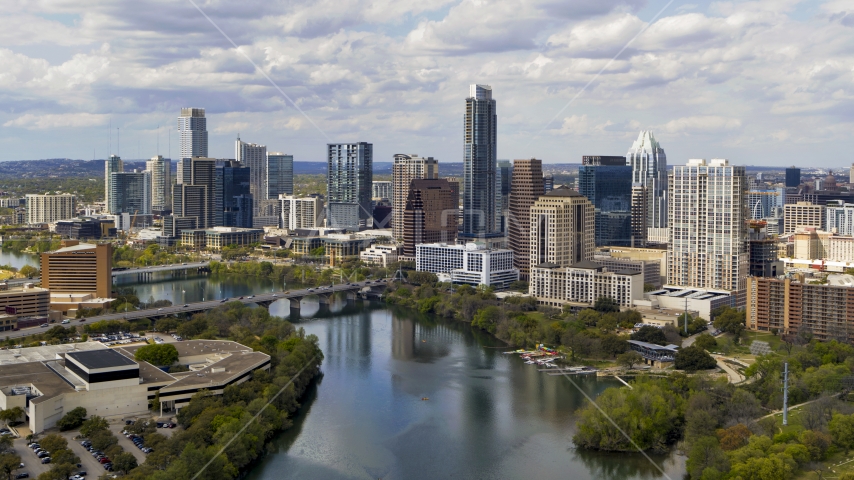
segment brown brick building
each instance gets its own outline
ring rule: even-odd
[[[510,216],[508,220],[508,245],[514,255],[514,267],[520,271],[520,279],[528,280],[530,273],[530,210],[539,197],[545,194],[541,159],[515,159],[513,169],[509,199],[509,206]]]
[[[75,241],[64,241],[64,247],[55,251],[41,254],[41,286],[50,290],[52,295],[63,293],[90,294],[98,298],[105,299],[111,297],[112,283],[112,246],[108,244],[79,244]]]
[[[416,245],[424,243],[435,243],[440,242],[453,243],[456,239],[458,224],[458,188],[452,188],[452,184],[446,179],[417,179],[411,181],[404,214],[404,256],[414,258],[416,253]]]

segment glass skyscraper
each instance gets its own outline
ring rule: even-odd
[[[665,153],[651,131],[641,131],[638,137],[627,154],[627,164],[632,167],[633,182],[637,186],[643,187],[645,196],[644,200],[646,213],[645,227],[655,229],[667,227],[667,166]]]
[[[497,125],[496,102],[492,97],[492,88],[487,85],[470,85],[470,94],[466,101],[466,108],[464,118],[463,224],[460,237],[469,239],[501,236],[500,211],[499,212],[500,195],[497,171]]]
[[[345,228],[356,229],[360,226],[369,227],[373,224],[372,219],[372,159],[373,147],[370,142],[327,144],[327,157],[328,161],[327,186],[328,218],[331,226]]]
[[[631,240],[632,232],[631,225],[632,167],[625,165],[620,166],[612,165],[582,165],[579,169],[579,192],[590,200],[595,210],[595,246],[631,246]]]
[[[227,226],[253,228],[253,198],[250,192],[250,169],[235,161],[226,160],[216,166],[215,193],[215,225],[220,226]]]
[[[208,157],[208,134],[206,127],[205,109],[201,108],[182,108],[181,113],[178,119],[178,127],[180,138],[181,158],[204,157]]]
[[[290,155],[278,152],[267,152],[266,176],[265,180],[267,200],[278,200],[279,195],[293,195],[293,155]]]

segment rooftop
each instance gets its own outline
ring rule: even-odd
[[[31,362],[39,362],[57,359],[58,354],[64,354],[71,351],[77,351],[106,350],[107,347],[98,342],[83,342],[74,344],[53,345],[24,348],[19,348],[4,350],[0,350],[0,365],[19,364]]]
[[[66,353],[66,357],[70,357],[80,364],[89,369],[94,369],[109,368],[131,366],[137,366],[136,362],[116,351],[111,349],[98,350],[70,352]]]
[[[51,253],[67,253],[83,251],[93,250],[97,249],[95,244],[82,243],[75,245],[61,248]]]
[[[252,348],[240,344],[236,342],[224,340],[189,340],[185,341],[171,343],[177,350],[180,357],[194,356],[208,354],[236,353],[243,352],[253,352]],[[145,345],[140,344],[122,347],[123,350],[133,355],[135,351]]]
[[[35,362],[4,365],[0,372],[0,389],[4,389],[19,386],[35,386],[42,395],[29,401],[39,403],[63,393],[75,392],[75,388],[58,375],[42,362],[34,361]]]
[[[270,356],[260,352],[247,351],[245,352],[233,353],[226,357],[199,370],[175,375],[178,380],[160,390],[161,395],[179,391],[210,386],[215,388],[224,385],[237,378],[264,365],[270,361]]]
[[[564,186],[556,188],[546,193],[544,196],[551,197],[581,197],[582,195],[576,191]]]

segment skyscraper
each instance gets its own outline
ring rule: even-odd
[[[545,194],[542,171],[542,160],[532,158],[515,160],[512,170],[511,188],[508,197],[509,201],[508,232],[508,245],[514,254],[513,259],[514,267],[520,271],[520,278],[525,279],[529,278],[530,255],[529,251],[530,233],[530,208],[541,196]]]
[[[466,239],[472,239],[501,236],[499,212],[496,199],[500,198],[497,191],[497,125],[496,102],[492,97],[492,88],[487,85],[470,85],[470,94],[466,101],[466,108],[464,118],[464,146],[463,197],[463,224],[460,236]]]
[[[794,166],[786,168],[785,175],[786,175],[785,186],[788,187],[798,187],[801,182],[801,172],[800,168]]]
[[[184,183],[173,186],[172,196],[173,200],[173,217],[198,217],[197,228],[212,228],[215,224],[215,203],[214,194],[216,190],[216,159],[203,157],[195,157],[191,159],[181,159],[185,162],[189,161],[190,168],[185,170],[185,174],[189,172],[190,178],[183,177]]]
[[[279,195],[293,195],[293,155],[276,152],[268,152],[265,175],[266,194],[265,199],[278,204]]]
[[[658,229],[667,227],[667,198],[668,192],[666,154],[654,137],[652,131],[641,131],[638,137],[627,154],[627,162],[632,168],[632,181],[634,185],[642,186],[645,195],[646,211],[645,225],[647,229]],[[640,198],[635,195],[635,201],[639,202]]]
[[[747,230],[748,209],[746,203],[747,179],[744,166],[731,166],[725,159],[713,159],[708,163],[703,159],[692,159],[684,166],[675,166],[670,176],[669,239],[667,259],[667,279],[669,284],[688,287],[722,289],[732,291],[743,291],[748,271]]]
[[[208,157],[208,134],[206,128],[205,108],[182,108],[180,116],[178,118],[178,129],[180,137],[180,148],[181,158],[190,158],[195,156],[202,157]]]
[[[216,226],[227,226],[251,228],[253,224],[254,201],[250,191],[250,169],[233,160],[217,161],[214,194],[214,221]]]
[[[530,209],[530,268],[534,268],[544,263],[567,267],[586,261],[592,261],[595,249],[594,236],[595,227],[594,207],[586,197],[566,187],[561,187],[553,190],[540,197]]]
[[[323,215],[323,200],[316,197],[298,197],[291,195],[281,195],[279,198],[281,205],[280,209],[282,218],[281,227],[289,230],[304,229],[316,229],[322,225]]]
[[[598,164],[592,162],[579,166],[579,193],[588,198],[595,207],[595,241],[597,246],[631,246],[632,228],[632,167],[627,165],[623,163]],[[620,157],[595,157],[599,158],[622,158]]]
[[[122,172],[124,171],[122,159],[116,155],[111,155],[105,162],[105,207],[107,212],[114,213],[109,211],[111,186],[111,174],[117,172]]]
[[[372,188],[372,155],[373,147],[370,142],[327,144],[327,157],[328,161],[327,182],[328,220],[333,227],[356,229],[360,226],[365,227],[372,225],[372,204],[371,200]]]
[[[249,168],[250,174],[250,193],[254,200],[254,217],[257,218],[265,215],[268,205],[266,191],[267,150],[265,145],[243,142],[238,135],[235,145],[235,159],[243,165]],[[274,211],[279,207],[274,206]]]
[[[458,226],[458,201],[449,182],[444,179],[413,179],[408,190],[408,197],[403,215],[404,219],[404,256],[415,257],[417,244],[442,242],[453,243],[456,238]]]
[[[151,215],[152,201],[151,173],[147,171],[135,171],[131,172],[111,172],[110,187],[110,203],[107,209],[113,214],[128,213],[132,215]]]
[[[423,158],[415,154],[395,154],[393,158],[392,175],[392,224],[393,236],[397,239],[403,239],[404,229],[404,212],[408,197],[408,190],[412,181],[416,179],[438,179],[438,162],[432,157]]]
[[[151,177],[151,205],[152,213],[161,214],[166,211],[171,211],[171,191],[172,187],[171,178],[171,159],[165,159],[159,155],[146,162],[146,171],[150,173]]]

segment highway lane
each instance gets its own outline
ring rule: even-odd
[[[210,310],[229,302],[238,301],[247,304],[262,302],[272,302],[285,299],[298,298],[319,294],[327,294],[345,291],[358,291],[367,286],[374,286],[383,285],[382,281],[371,281],[353,282],[349,284],[338,284],[331,287],[319,287],[278,292],[254,294],[240,298],[216,299],[205,301],[159,308],[125,312],[120,312],[96,316],[83,319],[72,319],[65,326],[86,325],[97,321],[110,320],[132,320],[140,318],[157,318],[182,313],[193,313]],[[4,332],[8,338],[16,338],[41,333],[50,327],[32,327],[16,331]],[[59,322],[48,326],[59,325]]]

